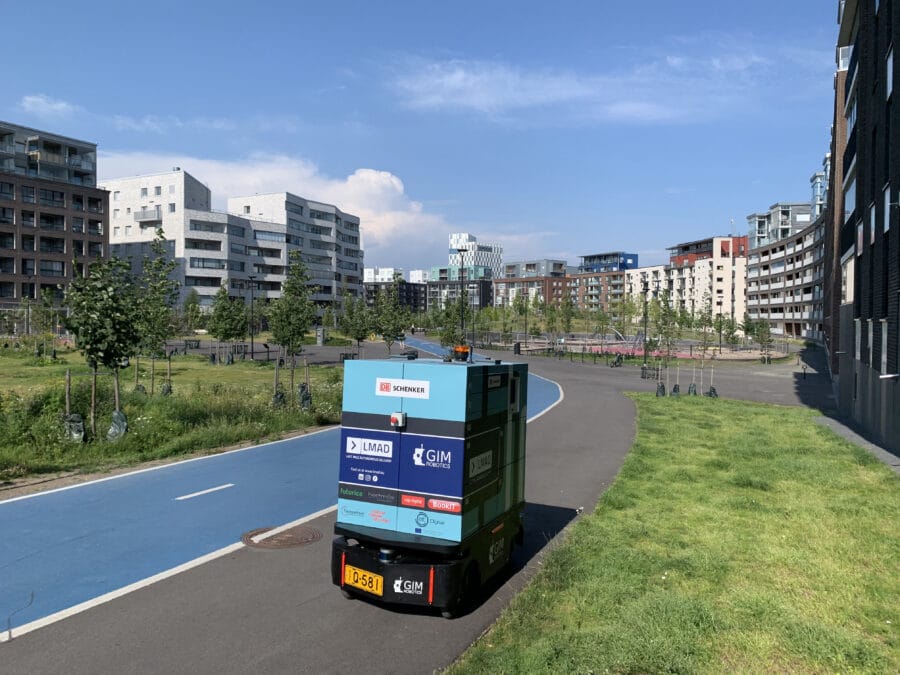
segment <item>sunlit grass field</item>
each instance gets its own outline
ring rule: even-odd
[[[869,454],[813,422],[813,410],[701,398],[658,398],[635,394],[639,415],[637,439],[615,483],[602,497],[594,513],[579,518],[563,542],[543,559],[540,572],[497,622],[449,671],[453,673],[544,673],[900,672],[900,478]]]
[[[299,406],[296,391],[308,378],[302,355],[298,357],[293,390],[290,385],[290,368],[280,368],[279,380],[285,396],[284,405],[275,405],[275,363],[236,360],[232,365],[211,365],[208,356],[178,355],[171,361],[171,396],[159,395],[167,375],[167,360],[142,359],[119,371],[122,406],[128,420],[128,434],[116,441],[106,441],[113,410],[112,376],[107,372],[98,377],[97,435],[93,436],[89,431],[90,371],[79,353],[58,351],[56,360],[33,358],[30,353],[0,353],[0,482],[57,471],[93,471],[200,452],[213,451],[236,444],[275,438],[287,433],[340,421],[342,367],[312,364],[307,371],[313,404],[306,409]],[[64,434],[65,388],[66,369],[72,374],[71,411],[82,415],[89,443],[70,441]],[[146,392],[136,390],[137,382]]]

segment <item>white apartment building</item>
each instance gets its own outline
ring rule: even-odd
[[[746,311],[747,237],[711,237],[710,239],[676,245],[670,249],[670,264],[625,270],[625,293],[642,303],[644,299],[661,298],[664,291],[668,291],[671,306],[678,311],[686,311],[693,316],[698,316],[703,312],[708,312],[714,317],[719,314],[731,317],[738,322],[742,322]]]
[[[240,213],[212,211],[210,190],[194,177],[177,167],[170,172],[105,181],[103,187],[110,191],[110,246],[113,255],[130,260],[134,271],[138,274],[158,228],[163,230],[168,254],[179,262],[175,275],[181,286],[181,302],[194,289],[199,294],[201,306],[209,307],[220,287],[226,286],[230,295],[248,300],[254,296],[259,300],[279,298],[290,251],[299,249],[316,288],[312,298],[322,307],[338,303],[344,289],[357,295],[363,294],[359,271],[362,266],[362,252],[359,248],[359,219],[340,212],[336,207],[307,200],[288,193],[228,200],[229,209]],[[262,198],[268,208],[254,208],[255,200]],[[264,213],[261,217],[248,217],[251,211]]]
[[[422,284],[427,283],[429,278],[430,274],[429,270],[420,269],[418,270],[410,270],[409,275],[409,282],[415,284]]]
[[[468,233],[454,233],[449,236],[449,251],[448,266],[460,268],[486,267],[491,269],[493,278],[501,277],[502,257],[502,246],[498,243],[479,243],[476,237]]]
[[[825,227],[823,221],[819,220],[803,230],[788,237],[751,250],[748,265],[747,301],[749,317],[754,320],[768,320],[772,334],[822,341],[823,337]]]
[[[364,269],[363,283],[391,283],[398,277],[404,279],[404,271],[402,268],[388,267],[368,267]]]
[[[227,204],[228,211],[254,220],[280,224],[287,239],[288,248],[298,248],[303,252],[301,257],[307,268],[312,282],[319,286],[319,292],[312,297],[318,304],[339,308],[344,293],[364,298],[363,281],[363,251],[360,246],[360,221],[357,216],[343,212],[335,206],[303,198],[288,192],[229,198]]]

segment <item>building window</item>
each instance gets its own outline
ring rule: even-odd
[[[169,185],[168,187],[168,191],[170,195],[175,194],[175,185]]]
[[[168,207],[169,207],[168,211],[170,212],[168,213],[175,213],[176,209],[176,204],[174,203],[169,203]]]
[[[871,368],[873,365],[873,323],[872,319],[868,319],[866,323],[867,323],[867,352],[868,350],[867,358],[868,364]]]
[[[893,48],[891,47],[888,51],[886,59],[885,78],[886,76],[886,99],[890,98],[892,93],[893,77]]]
[[[888,328],[886,319],[882,319],[880,322],[881,336],[880,374],[887,374],[888,334]]]
[[[145,199],[148,195],[148,188],[144,187],[146,188],[141,188],[140,192],[140,196]]]
[[[857,225],[857,248],[856,252],[857,256],[861,255],[863,251],[864,239],[864,225],[862,221],[859,221]]]
[[[248,205],[244,205],[243,209],[243,213],[246,214],[250,214],[250,206]]]
[[[118,208],[113,210],[113,219],[118,219],[120,210]]]
[[[155,186],[154,191],[154,195],[157,196],[161,196],[162,192],[162,190],[161,186]]]
[[[891,210],[891,198],[890,183],[884,187],[884,204],[883,227],[883,232],[888,232],[890,228],[892,211]]]
[[[869,208],[870,212],[870,245],[874,245],[875,241],[876,223],[876,215],[875,202],[871,203]]]
[[[114,191],[113,194],[113,201],[119,201],[120,193],[119,191]]]
[[[854,338],[855,342],[854,357],[856,361],[861,361],[861,319],[854,319]]]
[[[120,234],[120,229],[122,229],[118,226],[114,226],[113,229],[113,235],[114,237],[118,237]]]

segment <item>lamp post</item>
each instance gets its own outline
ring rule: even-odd
[[[254,290],[256,275],[247,275],[250,282],[250,324],[249,328],[251,347],[251,360],[255,360],[254,355],[255,352],[254,347]]]

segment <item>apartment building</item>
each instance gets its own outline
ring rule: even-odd
[[[623,271],[639,267],[639,257],[637,253],[618,252],[600,253],[581,256],[581,262],[578,268],[578,272],[614,272]]]
[[[491,269],[491,276],[496,277],[501,275],[502,255],[502,246],[498,243],[479,243],[477,237],[468,233],[454,233],[449,236],[449,254],[448,265],[452,267],[485,267]]]
[[[748,236],[716,236],[710,238],[679,244],[669,248],[670,261],[666,268],[666,286],[674,309],[686,311],[695,316],[702,312],[709,312],[714,316],[720,314],[728,316],[739,322],[743,321],[746,310],[746,279],[748,255]]]
[[[364,281],[364,288],[366,305],[371,309],[376,308],[377,297],[380,293],[390,289],[396,284],[398,304],[413,314],[427,312],[427,283],[410,283],[401,278],[389,281]]]
[[[97,144],[0,121],[0,310],[15,311],[23,300],[36,301],[44,289],[50,289],[57,298],[61,298],[65,287],[76,275],[83,276],[89,264],[107,255],[108,237],[108,193],[96,186]],[[24,332],[28,327],[23,324],[13,327],[18,332]]]
[[[493,302],[496,307],[511,307],[518,297],[524,297],[529,303],[533,303],[536,296],[542,302],[550,301],[559,304],[567,286],[566,278],[568,267],[565,260],[545,259],[503,263],[501,275],[493,280]]]
[[[780,202],[770,206],[767,212],[751,214],[747,216],[750,249],[755,249],[788,238],[809,226],[812,221],[811,211],[813,206],[808,202]]]
[[[288,192],[228,198],[228,212],[259,221],[277,224],[283,229],[289,250],[296,248],[302,251],[301,257],[307,268],[313,284],[318,288],[313,298],[321,307],[332,306],[339,314],[344,293],[363,298],[364,253],[360,243],[360,220],[357,216],[343,212],[336,206],[303,198]]]
[[[783,239],[751,250],[748,261],[747,282],[747,310],[750,320],[767,320],[773,335],[823,341],[823,323],[825,230],[824,219],[820,218],[806,228]]]
[[[900,219],[897,207],[900,196],[900,154],[895,136],[900,125],[900,106],[893,105],[896,80],[895,45],[900,43],[900,18],[897,0],[843,0],[838,3],[838,58],[846,47],[851,50],[842,92],[836,92],[836,101],[843,97],[843,110],[836,108],[836,119],[842,116],[846,137],[840,184],[835,183],[843,198],[839,232],[833,237],[836,247],[827,263],[829,270],[840,260],[841,278],[831,280],[833,296],[840,296],[838,367],[838,399],[840,410],[893,451],[900,451],[900,263]]]
[[[376,267],[372,268],[364,268],[363,283],[391,283],[397,278],[404,279],[404,271],[402,268],[388,267]]]
[[[280,297],[291,250],[300,250],[311,277],[312,299],[323,308],[338,304],[343,290],[361,296],[362,284],[358,272],[362,265],[362,253],[358,246],[358,218],[341,212],[335,207],[285,193],[230,199],[228,207],[240,213],[216,211],[211,208],[212,198],[210,190],[191,174],[175,166],[170,172],[105,181],[104,186],[110,191],[112,210],[110,243],[114,255],[131,261],[132,269],[138,274],[158,229],[163,229],[168,254],[180,263],[174,275],[181,285],[181,301],[193,290],[197,292],[202,307],[210,307],[220,287],[225,286],[230,296],[265,301]],[[344,267],[346,260],[352,260],[354,267]]]

